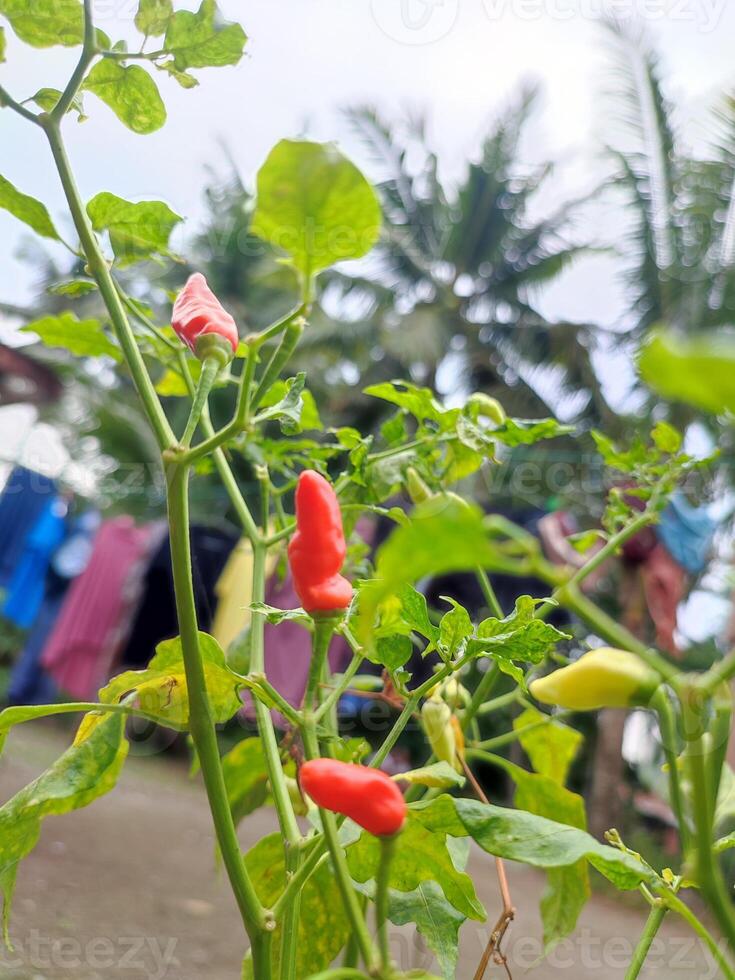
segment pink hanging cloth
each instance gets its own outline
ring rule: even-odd
[[[86,569],[72,585],[56,624],[43,653],[42,664],[61,689],[78,700],[94,700],[98,689],[106,682],[131,621],[133,609],[139,598],[143,575],[152,542],[156,538],[154,525],[138,527],[131,517],[121,516],[103,523],[95,537],[92,555]]]

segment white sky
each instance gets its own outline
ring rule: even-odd
[[[490,120],[523,80],[540,80],[545,94],[523,151],[529,163],[552,156],[560,165],[548,206],[593,187],[603,172],[599,149],[609,128],[608,105],[602,94],[610,87],[610,56],[597,17],[603,7],[624,17],[637,10],[662,51],[670,93],[694,125],[710,101],[733,83],[732,43],[735,38],[735,4],[722,0],[352,0],[351,4],[332,0],[219,0],[225,17],[241,20],[249,36],[248,55],[238,67],[198,72],[202,86],[189,92],[157,74],[170,113],[167,127],[152,136],[138,137],[126,130],[103,104],[87,95],[92,120],[80,125],[70,119],[66,124],[68,145],[84,197],[107,189],[130,199],[161,198],[187,218],[186,234],[195,230],[202,213],[201,193],[207,165],[227,171],[220,144],[225,140],[245,179],[251,178],[272,145],[281,137],[307,133],[314,138],[339,140],[346,151],[369,169],[364,150],[340,118],[339,106],[369,102],[391,115],[408,108],[428,111],[431,136],[447,179],[457,177],[466,159],[476,153]],[[0,111],[0,174],[47,204],[60,228],[72,232],[42,133],[7,111]],[[581,260],[540,301],[549,316],[613,324],[620,318],[619,263],[612,257]],[[43,85],[62,87],[76,56],[66,49],[32,50],[9,37],[7,63],[0,66],[0,79],[18,99],[27,97]],[[32,293],[35,270],[16,256],[28,234],[16,220],[0,211],[0,302],[21,303]],[[114,40],[131,36],[137,0],[96,0],[97,22]],[[615,242],[622,218],[607,207],[590,214],[581,234]],[[608,374],[611,397],[624,394],[626,373],[612,367]],[[195,6],[194,0],[177,1],[177,6]]]
[[[606,3],[620,14],[635,10],[644,15],[663,52],[673,95],[696,117],[708,100],[732,82],[732,43],[735,38],[735,5],[724,0],[353,0],[349,3],[332,0],[220,0],[225,15],[241,21],[249,35],[248,56],[237,68],[203,70],[199,89],[186,92],[167,79],[161,81],[169,111],[168,126],[153,136],[139,137],[126,131],[107,108],[88,95],[92,119],[83,125],[67,122],[68,140],[83,194],[88,197],[103,189],[131,198],[163,197],[194,226],[200,213],[204,166],[221,162],[220,139],[228,143],[243,175],[250,178],[274,141],[306,131],[315,138],[340,139],[348,152],[360,159],[363,152],[338,115],[338,106],[370,101],[391,114],[407,107],[428,109],[432,135],[447,175],[455,175],[468,155],[475,153],[490,118],[523,78],[540,79],[546,94],[526,151],[529,161],[551,155],[561,161],[560,194],[589,186],[601,172],[597,154],[607,112],[601,94],[606,84],[609,61],[601,31],[593,15]],[[61,225],[67,224],[63,203],[42,135],[7,110],[0,112],[0,172],[26,192],[45,201]],[[617,316],[616,293],[609,287],[610,262],[588,262],[555,288],[544,304],[552,314],[610,322]],[[16,97],[27,97],[42,85],[62,86],[75,53],[61,49],[35,51],[10,39],[7,63],[0,66],[0,78]],[[0,301],[22,302],[33,280],[33,271],[14,257],[25,231],[11,217],[0,213]],[[114,39],[129,36],[137,0],[96,0],[98,24]]]

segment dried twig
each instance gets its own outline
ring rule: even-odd
[[[515,916],[515,909],[512,902],[505,866],[502,858],[496,857],[495,861],[498,880],[503,907],[500,915],[495,925],[474,976],[473,980],[483,980],[488,966],[491,960],[496,964],[503,967],[509,980],[513,980],[506,958],[501,949],[501,945],[506,932]],[[485,804],[490,803],[464,758],[460,757],[466,776],[478,798]]]

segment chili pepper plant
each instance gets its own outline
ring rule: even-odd
[[[64,135],[102,101],[132,133],[143,135],[162,128],[167,116],[159,85],[195,86],[200,70],[239,63],[247,39],[241,25],[223,22],[214,0],[203,0],[197,11],[176,10],[171,0],[139,0],[135,46],[110,38],[95,24],[92,0],[0,0],[0,62],[10,35],[40,51],[60,45],[79,55],[64,88],[19,92],[3,65],[0,119],[14,113],[35,129],[48,157],[49,180],[60,180],[76,236],[65,241],[44,204],[0,177],[0,205],[44,238],[66,246],[83,274],[63,285],[70,310],[30,325],[42,342],[82,357],[107,356],[135,386],[158,447],[166,489],[179,635],[161,644],[146,670],[114,676],[94,703],[9,708],[0,714],[0,741],[14,725],[51,714],[84,713],[73,744],[53,766],[0,807],[0,873],[6,942],[10,942],[11,900],[20,863],[33,850],[45,818],[85,806],[114,788],[127,754],[126,721],[135,715],[190,735],[208,800],[221,858],[242,918],[243,976],[264,980],[429,977],[393,960],[390,926],[412,923],[433,953],[443,978],[456,976],[462,924],[487,922],[487,945],[476,971],[506,970],[502,941],[515,912],[503,860],[523,861],[548,873],[541,909],[547,945],[572,932],[588,896],[590,871],[603,876],[620,890],[638,890],[650,914],[625,976],[637,977],[664,916],[677,914],[705,942],[724,977],[735,978],[735,913],[717,856],[734,842],[718,835],[728,810],[717,804],[734,779],[724,760],[731,719],[729,681],[735,674],[735,653],[702,674],[686,674],[604,612],[582,589],[587,579],[639,531],[655,522],[673,489],[699,464],[682,452],[681,436],[664,422],[654,428],[651,441],[622,449],[597,435],[604,463],[644,501],[643,511],[630,509],[623,492],[611,492],[602,530],[578,542],[588,560],[574,571],[547,562],[534,535],[453,492],[481,467],[500,467],[508,449],[571,433],[555,421],[509,419],[498,402],[480,392],[449,408],[431,391],[404,380],[377,384],[365,393],[389,404],[393,413],[376,437],[322,427],[303,374],[289,374],[290,357],[309,326],[320,274],[340,261],[365,257],[380,234],[380,204],[368,180],[334,145],[287,139],[274,146],[258,173],[252,229],[293,271],[294,305],[258,333],[233,320],[198,273],[191,277],[162,318],[124,289],[122,270],[170,256],[170,236],[182,218],[161,200],[128,201],[99,187],[88,200],[81,195]],[[682,840],[681,866],[658,869],[628,848],[613,827],[604,842],[586,833],[583,799],[565,785],[581,736],[565,720],[567,712],[639,705],[657,714],[670,801]],[[254,555],[247,665],[236,670],[212,636],[200,631],[194,601],[189,535],[189,485],[214,469]],[[264,625],[298,622],[313,637],[313,656],[303,703],[288,704],[264,672]],[[377,746],[342,737],[337,710],[344,693],[376,686],[395,712]],[[487,609],[478,617],[448,596],[444,610],[430,610],[416,583],[459,569],[477,576]],[[363,515],[386,518],[393,526],[367,573],[356,574],[348,546]],[[302,607],[283,611],[264,604],[267,562],[286,553]],[[512,703],[521,712],[501,742],[520,741],[530,765],[512,763],[481,736],[479,722]],[[407,726],[424,732],[425,765],[394,778],[380,770]],[[241,711],[243,694],[252,700],[258,730],[222,757],[217,728]],[[516,784],[515,809],[488,801],[473,771],[479,762],[500,768]],[[501,608],[491,585],[494,573],[535,577],[545,584],[542,596],[519,595],[512,608]],[[485,909],[465,868],[470,845],[497,875],[497,900]],[[266,803],[273,806],[273,832],[242,854],[237,823]],[[595,636],[599,648],[560,670],[572,648],[570,635],[547,621],[557,605],[573,614],[577,637]],[[192,405],[186,426],[175,431],[156,385],[165,371]],[[233,391],[232,418],[215,428],[208,407],[213,388]],[[106,311],[101,320],[77,318],[74,297],[97,291]],[[353,655],[344,671],[332,673],[327,654],[335,632],[348,643]],[[258,492],[255,501],[243,492],[231,465],[237,456],[249,464]],[[421,682],[408,669],[417,650],[432,668]],[[697,918],[685,895],[697,889],[709,913]]]

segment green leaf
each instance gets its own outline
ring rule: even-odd
[[[6,51],[7,45],[6,36],[4,28],[0,25],[0,65],[6,61]]]
[[[169,368],[163,374],[155,386],[156,391],[163,397],[189,397],[189,391],[184,379],[179,372]]]
[[[124,124],[135,133],[143,135],[155,132],[163,126],[166,120],[166,110],[155,83],[149,74],[142,68],[136,65],[126,66],[115,60],[103,59],[93,67],[83,84],[83,88],[93,93],[106,103]]]
[[[300,430],[323,430],[323,425],[313,394],[305,387],[301,392],[302,410],[301,408]],[[280,379],[272,385],[260,403],[260,408],[269,408],[282,401],[286,396],[289,390],[289,382]]]
[[[338,261],[361,257],[371,249],[378,236],[381,220],[379,203],[374,190],[359,170],[332,145],[304,141],[282,140],[270,153],[257,176],[257,204],[251,225],[252,233],[286,252],[305,280]]]
[[[385,666],[389,671],[394,671],[405,665],[411,657],[413,650],[413,644],[408,636],[400,634],[379,637],[376,641],[375,647],[365,649],[367,659],[376,664]]]
[[[108,337],[99,321],[93,319],[79,320],[72,312],[65,312],[55,316],[46,316],[21,328],[21,332],[38,335],[40,342],[45,346],[53,348],[64,348],[75,356],[86,357],[107,356],[119,361],[122,359],[120,350]]]
[[[47,292],[53,295],[58,295],[76,297],[83,296],[95,291],[98,288],[96,282],[90,280],[77,279],[59,283],[48,287]]]
[[[124,736],[125,716],[119,715],[106,715],[92,728],[82,725],[74,743],[47,771],[13,797],[0,808],[0,889],[4,902],[3,927],[6,942],[9,946],[7,930],[11,904],[19,862],[32,851],[38,840],[43,819],[51,814],[62,814],[86,806],[113,788],[121,771],[128,749]]]
[[[165,72],[179,84],[183,89],[191,89],[199,85],[199,81],[192,75],[187,72],[177,69],[173,60],[164,62],[155,62],[154,65],[157,70]]]
[[[493,438],[511,447],[522,445],[530,445],[546,439],[554,438],[574,432],[574,427],[561,424],[554,419],[533,420],[517,419],[508,418],[503,426],[492,431]]]
[[[296,977],[307,977],[327,968],[347,942],[350,932],[339,890],[329,863],[322,863],[306,882],[300,894],[300,915],[298,927]],[[285,872],[283,839],[279,833],[274,833],[260,840],[244,857],[246,867],[260,900],[266,908],[271,908],[285,887]],[[274,933],[274,977],[280,974],[281,927]],[[246,972],[244,976],[253,976]]]
[[[60,241],[60,236],[56,230],[45,206],[34,198],[22,193],[5,178],[0,176],[0,208],[4,209],[33,229],[40,236]]]
[[[540,903],[544,932],[544,941],[547,946],[570,934],[576,926],[579,915],[590,895],[587,865],[585,859],[581,858],[568,866],[549,869],[547,873],[548,884]],[[556,821],[586,831],[586,815],[582,797],[566,789],[553,779],[539,774],[529,773],[517,766],[509,764],[506,768],[516,783],[515,805],[520,809],[542,817],[552,818]]]
[[[233,818],[237,823],[264,804],[268,794],[268,778],[261,738],[254,737],[245,739],[237,744],[222,760],[222,765],[228,796]]]
[[[187,687],[180,636],[160,643],[147,669],[140,671],[127,671],[113,678],[98,694],[102,703],[117,703],[133,691],[137,693],[136,703],[141,709],[164,725],[179,730],[186,730],[189,722],[189,708]],[[214,638],[205,633],[199,632],[199,645],[214,723],[224,723],[234,716],[242,705],[238,692],[241,686],[240,678],[230,670],[226,663],[224,653]]]
[[[87,205],[87,211],[95,231],[108,231],[115,256],[126,265],[153,255],[168,255],[169,240],[173,230],[183,219],[162,202],[158,201],[129,202],[109,192],[102,192],[94,197]]]
[[[449,597],[441,597],[452,604],[453,608],[442,617],[439,627],[439,644],[443,651],[451,657],[464,648],[467,638],[473,634],[473,625],[468,612],[464,607]]]
[[[429,420],[434,421],[439,421],[443,415],[443,410],[435,398],[431,389],[417,386],[406,381],[394,381],[372,385],[364,389],[364,394],[383,400],[396,405],[407,411],[419,421]]]
[[[669,454],[674,454],[678,453],[682,446],[683,441],[681,433],[673,426],[664,421],[658,421],[651,433],[651,438],[658,449],[662,452]]]
[[[586,832],[521,810],[503,808],[469,799],[454,799],[444,794],[430,801],[411,804],[411,812],[414,818],[434,833],[442,832],[455,837],[470,835],[482,849],[493,855],[543,869],[567,867],[584,858],[620,890],[636,889],[642,882],[654,882],[652,870],[630,854],[600,843]]]
[[[427,766],[401,773],[394,777],[398,780],[434,788],[441,788],[462,787],[465,782],[465,777],[459,773],[450,765],[444,761],[440,761]]]
[[[173,14],[173,7],[172,0],[140,0],[138,11],[135,17],[135,24],[139,31],[147,36],[159,36],[165,33],[169,22]]]
[[[513,660],[518,660],[536,664],[541,663],[561,640],[570,639],[569,635],[564,633],[542,620],[534,618],[535,607],[546,600],[521,595],[516,601],[515,611],[503,619],[491,617],[478,624],[475,638],[470,643],[470,647],[477,652],[481,651]]]
[[[710,334],[703,336],[684,338],[670,332],[660,330],[653,333],[643,349],[639,359],[640,372],[645,382],[660,395],[669,400],[684,402],[707,412],[718,414],[726,412],[735,413],[735,387],[732,380],[735,375],[735,340],[728,334]]]
[[[181,72],[189,68],[219,67],[238,64],[242,57],[247,37],[242,27],[235,23],[220,25],[215,16],[218,12],[216,3],[212,0],[203,0],[197,13],[183,10],[175,13],[168,24],[164,45],[166,51],[173,56],[175,68]]]
[[[469,876],[456,868],[447,845],[447,833],[441,827],[434,829],[410,810],[390,869],[389,888],[402,892],[414,892],[424,881],[435,881],[441,888],[447,900],[464,916],[483,922],[486,917],[485,910],[476,895],[473,883]],[[375,878],[380,860],[381,842],[371,834],[364,832],[357,841],[347,847],[346,852],[351,875],[360,884]]]
[[[302,395],[304,388],[306,375],[301,371],[296,377],[288,380],[285,384],[285,393],[280,401],[258,414],[258,421],[273,420],[279,420],[283,433],[294,434],[302,431],[301,419],[304,405]]]
[[[40,88],[32,98],[32,101],[41,108],[43,112],[50,113],[55,108],[62,95],[61,91],[53,88]],[[73,99],[67,112],[77,111],[79,123],[86,121],[88,117],[85,113],[81,96],[76,95]]]
[[[0,0],[0,14],[7,18],[14,32],[22,41],[36,48],[44,48],[59,45],[70,47],[82,44],[84,33],[84,19],[82,3],[78,0]]]
[[[569,769],[583,741],[583,736],[573,728],[551,719],[534,707],[529,707],[512,721],[514,730],[519,733],[519,740],[533,767],[538,772],[563,786],[566,781]]]
[[[307,628],[312,628],[312,618],[301,608],[286,610],[263,603],[252,603],[250,608],[253,612],[257,612],[264,615],[268,623],[276,626],[286,621],[301,622]]]

